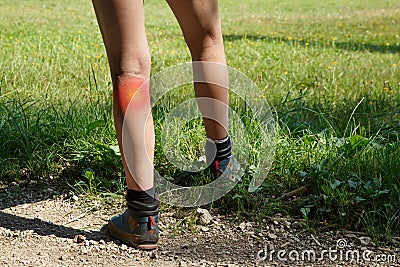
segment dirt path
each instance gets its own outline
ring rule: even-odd
[[[113,199],[105,200],[106,204],[94,199],[80,198],[64,192],[54,185],[46,187],[34,185],[29,187],[15,185],[1,188],[0,190],[0,266],[278,266],[295,264],[290,259],[299,259],[296,265],[311,266],[400,266],[400,248],[378,247],[361,233],[326,232],[316,235],[305,229],[302,224],[289,218],[277,217],[262,223],[262,229],[256,228],[252,222],[231,223],[224,217],[212,213],[212,221],[208,224],[199,224],[194,221],[193,212],[187,214],[168,212],[162,214],[160,226],[161,234],[160,248],[152,252],[144,252],[130,248],[111,238],[104,226],[110,216],[123,210],[123,204]],[[367,254],[369,261],[364,261],[362,256]],[[316,253],[314,262],[312,251]],[[357,252],[360,258],[357,262]],[[81,237],[78,241],[77,234]]]

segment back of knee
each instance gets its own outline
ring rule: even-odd
[[[199,42],[193,46],[193,49],[191,49],[192,59],[196,61],[219,61],[219,59],[224,57],[224,53],[222,36],[217,35],[211,32],[207,32],[203,37],[200,42]]]

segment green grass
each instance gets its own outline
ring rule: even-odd
[[[227,0],[220,3],[222,21],[228,64],[250,77],[263,91],[274,111],[277,123],[277,150],[272,168],[262,187],[256,193],[249,193],[247,189],[257,156],[251,157],[245,177],[227,196],[213,204],[255,219],[280,212],[310,219],[314,222],[325,222],[332,227],[366,231],[377,240],[390,244],[391,236],[399,236],[400,184],[400,116],[400,4],[396,0],[378,1],[300,1],[252,0],[239,2]],[[123,174],[118,154],[112,149],[116,142],[112,119],[111,87],[104,48],[90,2],[73,0],[65,1],[17,1],[5,0],[1,2],[0,47],[0,178],[3,182],[25,179],[46,179],[51,176],[67,178],[79,187],[93,194],[112,191],[121,193],[123,189]],[[147,29],[152,58],[153,73],[191,59],[177,24],[166,3],[153,0],[146,2]],[[179,171],[168,163],[160,146],[161,138],[157,135],[156,164],[158,170],[178,183],[202,184],[208,179],[203,175],[192,175]],[[181,144],[190,159],[196,158],[204,132],[201,122],[197,120],[183,127]],[[156,132],[161,133],[164,113],[194,93],[188,92],[170,97],[154,110]],[[309,186],[309,192],[291,203],[279,197],[285,193],[305,185]],[[233,108],[240,114],[252,137],[257,130],[248,118],[244,105],[238,104]]]

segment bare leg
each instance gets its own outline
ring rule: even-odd
[[[148,84],[143,84],[150,77],[150,57],[144,24],[144,9],[142,0],[93,0],[93,4],[106,48],[113,85],[114,113],[115,126],[124,166],[128,189],[141,190],[146,190],[153,187],[154,129],[151,110]],[[122,140],[122,128],[124,122],[129,134],[124,136],[124,143],[128,145],[130,151],[123,151]],[[132,102],[128,108],[128,104]],[[127,163],[129,162],[129,169]]]
[[[202,64],[194,64],[195,80],[198,73],[212,83],[198,82],[194,84],[196,97],[200,97],[211,98],[220,101],[226,105],[217,104],[218,101],[198,101],[199,107],[202,113],[206,131],[208,137],[212,139],[222,139],[227,136],[228,124],[228,114],[227,110],[228,96],[228,78],[221,28],[220,20],[218,10],[218,0],[199,0],[183,1],[167,0],[179,23],[190,51],[193,61],[203,61],[220,63],[224,65]],[[204,118],[211,115],[215,120]]]

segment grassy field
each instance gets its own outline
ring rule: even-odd
[[[342,228],[368,232],[376,240],[387,243],[400,232],[400,139],[400,3],[394,0],[344,1],[299,1],[253,0],[243,1],[223,0],[220,5],[228,64],[250,77],[263,91],[273,109],[277,124],[277,144],[275,158],[272,168],[262,187],[255,194],[247,191],[252,171],[248,169],[244,178],[233,191],[213,205],[256,220],[278,213],[301,217],[308,226],[319,225],[324,228]],[[91,194],[106,192],[123,192],[123,175],[119,158],[112,149],[116,142],[112,119],[111,87],[104,47],[90,2],[73,0],[63,1],[33,1],[3,0],[0,4],[0,181],[64,179]],[[149,43],[152,55],[153,74],[182,62],[190,62],[190,56],[173,15],[164,1],[146,1],[146,14]],[[191,182],[200,183],[198,176],[185,174],[170,166],[158,145],[156,149],[156,168],[179,183]],[[187,152],[189,157],[195,157],[204,132],[198,119],[183,130],[194,145]],[[303,186],[309,187],[306,193],[288,201],[280,196]],[[156,131],[161,132],[164,110],[156,106],[154,111]],[[177,96],[162,108],[171,109],[182,100]],[[80,174],[89,168],[94,171],[94,177]],[[240,113],[246,113],[243,107],[233,107]]]

